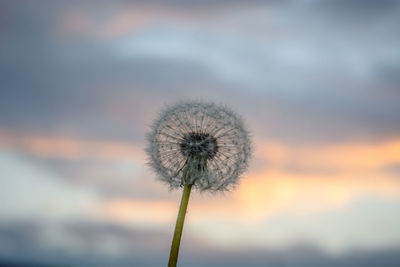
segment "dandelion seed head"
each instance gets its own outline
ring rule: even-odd
[[[162,111],[152,126],[150,132],[147,137],[148,141],[147,152],[149,159],[149,164],[157,174],[160,180],[169,184],[171,188],[176,188],[189,183],[201,191],[226,191],[236,185],[241,174],[246,170],[251,152],[251,146],[248,132],[244,128],[241,118],[225,106],[199,101],[187,101],[168,107]]]

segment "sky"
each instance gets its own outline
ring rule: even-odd
[[[202,0],[94,1],[4,0],[0,2],[0,266],[47,266],[166,266],[181,190],[170,191],[147,166],[145,135],[161,109],[178,101],[198,99],[226,104],[242,116],[251,135],[254,151],[249,168],[233,192],[217,194],[193,192],[188,208],[179,257],[179,266],[266,266],[270,267],[335,266],[353,267],[400,266],[400,94],[400,0],[250,0],[246,1]]]

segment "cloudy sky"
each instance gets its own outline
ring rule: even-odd
[[[400,90],[400,0],[311,0],[185,1],[181,0],[119,1],[40,1],[0,1],[0,265],[15,263],[59,266],[166,266],[181,192],[168,190],[146,166],[145,135],[160,108],[183,99],[202,99],[227,104],[243,117],[252,135],[255,151],[250,167],[235,192],[216,195],[194,193],[190,201],[180,252],[180,266],[289,266],[400,266]]]

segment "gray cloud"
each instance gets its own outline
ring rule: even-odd
[[[257,135],[293,142],[337,142],[362,138],[378,140],[397,136],[400,131],[399,82],[396,77],[400,64],[400,56],[396,49],[399,43],[397,1],[322,1],[289,1],[276,5],[269,1],[253,1],[261,4],[259,17],[249,5],[250,16],[238,15],[238,26],[231,31],[223,18],[199,19],[200,26],[187,25],[186,31],[182,31],[184,20],[180,21],[181,25],[159,25],[141,29],[132,45],[149,36],[156,42],[171,44],[168,39],[158,39],[161,32],[176,42],[189,41],[183,44],[197,56],[186,58],[158,56],[153,50],[127,58],[122,58],[115,54],[114,42],[80,38],[63,40],[57,37],[58,15],[68,7],[81,7],[94,13],[102,11],[102,6],[112,6],[115,15],[132,2],[96,2],[96,9],[91,9],[92,2],[49,2],[40,6],[34,4],[20,5],[6,1],[1,27],[3,39],[0,51],[0,73],[3,96],[0,100],[0,125],[4,128],[26,131],[42,132],[55,135],[61,134],[89,138],[103,138],[143,141],[145,126],[163,103],[186,97],[201,97],[226,102],[239,108],[241,113],[249,120]],[[210,2],[188,1],[186,7],[190,10],[199,5],[208,6]],[[224,65],[214,64],[211,52],[221,53]],[[152,4],[175,7],[181,1],[156,1]],[[235,80],[230,80],[220,72],[227,73],[233,68],[240,76],[230,74]],[[342,20],[343,16],[354,17],[354,21]],[[374,18],[365,17],[363,11],[373,14]],[[220,14],[235,17],[236,12]],[[268,22],[263,12],[268,12]],[[219,26],[212,31],[211,25]],[[347,16],[346,10],[354,13]]]
[[[30,222],[18,222],[11,224],[7,224],[1,223],[0,227],[1,245],[2,251],[4,256],[8,254],[14,250],[16,251],[21,250],[28,252],[33,252],[37,243],[40,242],[41,230],[40,226]],[[30,255],[25,253],[26,254],[21,254],[21,258]]]
[[[162,232],[135,229],[115,224],[82,222],[72,222],[56,226],[50,224],[16,223],[7,224],[3,223],[0,226],[0,258],[6,265],[15,262],[51,264],[55,266],[145,266],[163,266],[168,258],[170,236]],[[287,266],[327,266],[362,267],[396,266],[400,264],[399,248],[391,248],[379,250],[356,250],[337,256],[331,256],[322,252],[315,247],[302,244],[285,249],[258,249],[244,248],[231,250],[213,247],[201,241],[184,236],[180,256],[181,266],[221,266],[269,266],[274,267]],[[63,236],[65,240],[60,240],[55,244],[49,243],[49,235],[44,234],[49,229],[56,229],[56,236]],[[18,247],[11,247],[8,242],[14,245],[18,243]],[[33,227],[36,233],[32,234]]]
[[[380,1],[370,0],[317,0],[313,1],[310,1],[311,5],[315,5],[315,6],[328,8],[332,11],[351,12],[355,12],[353,11],[359,12],[368,11],[372,13],[375,13],[383,11],[389,11],[400,6],[399,1],[395,0],[384,0]],[[332,8],[336,8],[333,11]]]
[[[400,175],[400,164],[391,164],[384,166],[382,169],[383,171],[388,173],[391,174],[396,175]]]
[[[117,225],[104,223],[88,223],[76,222],[62,225],[31,223],[18,224],[15,226],[2,223],[0,233],[1,240],[0,257],[3,261],[11,263],[16,262],[50,264],[56,266],[129,266],[133,264],[140,266],[159,266],[162,261],[164,247],[166,247],[167,235],[163,233],[136,230]],[[15,232],[20,233],[17,238],[19,245],[18,247],[10,247],[7,242],[10,236],[15,236]],[[33,239],[31,235],[23,235],[32,227],[37,227],[42,233],[36,233],[37,238]],[[52,234],[58,235],[58,241],[54,243]]]

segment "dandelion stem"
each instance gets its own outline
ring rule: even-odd
[[[192,184],[185,184],[182,196],[178,215],[175,228],[173,239],[171,247],[170,256],[169,260],[168,267],[175,267],[177,264],[178,255],[183,227],[189,199],[192,186]]]

